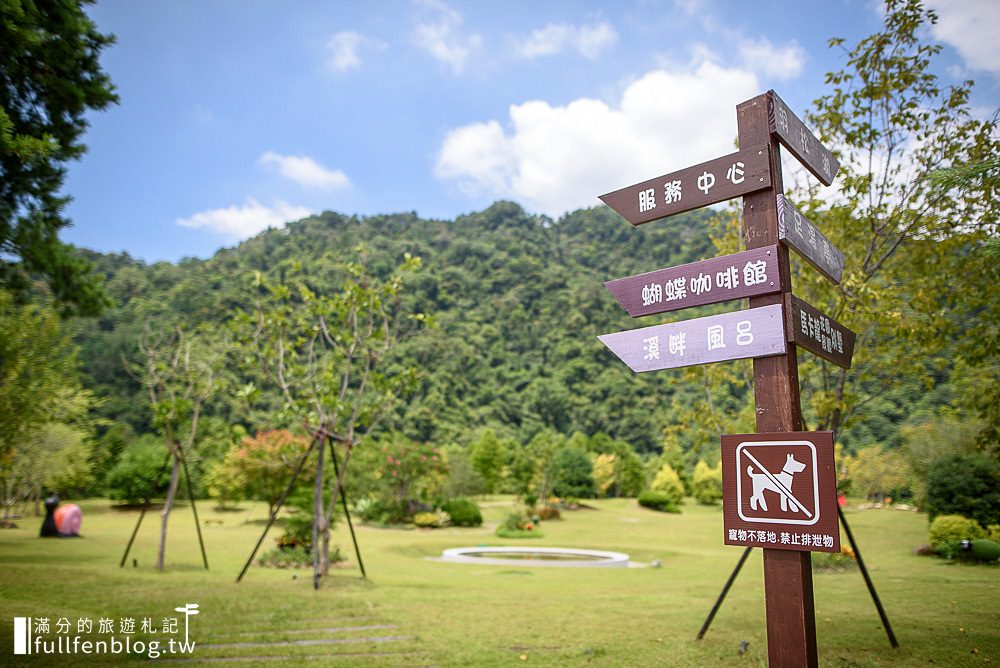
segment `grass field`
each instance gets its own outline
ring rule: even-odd
[[[233,583],[261,530],[266,510],[259,504],[220,514],[200,504],[211,570],[202,569],[190,508],[181,506],[172,516],[165,573],[153,569],[159,515],[149,514],[133,550],[137,565],[117,566],[138,512],[113,510],[105,500],[84,501],[83,539],[37,539],[38,518],[23,519],[18,529],[0,530],[0,665],[120,665],[123,657],[48,656],[12,656],[13,617],[66,618],[75,626],[79,618],[93,619],[95,640],[99,618],[133,618],[152,618],[156,629],[164,617],[182,617],[173,608],[198,602],[201,614],[190,619],[195,661],[240,659],[252,665],[288,665],[308,660],[311,665],[443,666],[663,666],[766,665],[766,653],[761,556],[755,549],[704,641],[694,638],[742,550],[722,545],[721,510],[688,504],[681,515],[657,514],[625,499],[592,502],[595,509],[565,513],[563,520],[544,523],[544,541],[500,541],[491,532],[512,504],[508,498],[483,503],[487,523],[480,529],[413,530],[360,527],[358,531],[369,579],[362,580],[356,567],[339,569],[314,592],[308,572],[253,568],[241,584]],[[912,555],[912,547],[926,541],[926,517],[910,511],[850,509],[847,515],[902,647],[891,650],[859,572],[819,573],[814,577],[820,665],[828,666],[1000,665],[1000,567],[974,566]],[[530,568],[442,563],[426,560],[450,546],[525,544],[617,550],[640,562],[662,561],[661,568],[607,569]],[[340,524],[336,538],[348,554],[352,550],[345,525]],[[273,546],[274,528],[264,547]]]

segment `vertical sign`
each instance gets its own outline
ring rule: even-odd
[[[786,297],[786,309],[789,340],[842,368],[850,369],[857,334],[802,300],[789,293]]]
[[[843,273],[845,262],[844,254],[810,221],[797,210],[780,192],[777,196],[777,204],[779,231],[779,237],[823,275],[835,284],[839,284]]]
[[[839,168],[839,163],[833,155],[788,107],[772,89],[767,94],[769,131],[812,173],[825,185],[831,185],[834,177]]]

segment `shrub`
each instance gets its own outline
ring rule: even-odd
[[[926,506],[929,517],[933,519],[940,515],[959,515],[976,521],[983,526],[1000,523],[1000,464],[980,455],[953,455],[938,460],[927,479]]]
[[[673,499],[672,495],[660,491],[652,490],[648,490],[641,493],[638,498],[638,501],[641,506],[662,512],[680,513],[680,509]]]
[[[664,463],[657,473],[651,485],[651,490],[665,494],[673,505],[679,507],[682,502],[684,494],[684,486],[676,470],[669,463]]]
[[[301,546],[297,546],[286,549],[276,549],[268,551],[258,558],[257,565],[262,567],[281,568],[285,569],[290,568],[311,568],[313,564],[313,559],[310,551]],[[338,546],[333,544],[330,548],[330,564],[345,561]]]
[[[118,462],[108,473],[107,484],[109,496],[112,500],[138,503],[157,496],[165,491],[170,479],[170,469],[166,445],[159,439],[154,436],[145,436],[127,445]]]
[[[554,505],[543,505],[536,508],[535,511],[540,520],[546,520],[561,519],[561,512],[558,506]]]
[[[852,568],[856,567],[856,556],[853,550],[850,546],[844,545],[839,552],[832,553],[818,552],[812,554],[812,567],[814,571],[821,572],[842,572]]]
[[[986,527],[986,538],[996,543],[1000,544],[1000,524],[992,524]]]
[[[473,501],[463,498],[455,498],[447,501],[441,505],[441,509],[451,517],[451,522],[452,526],[471,527],[479,526],[483,523],[483,518],[479,508]]]
[[[693,496],[702,505],[712,505],[722,499],[722,479],[721,462],[714,468],[709,467],[704,461],[700,460],[694,470],[692,486]]]
[[[415,526],[422,528],[437,528],[447,526],[451,519],[447,512],[442,511],[438,512],[419,512],[413,515],[413,522]]]
[[[380,500],[367,497],[361,499],[354,504],[354,512],[363,522],[373,524],[400,524],[405,522],[408,516],[408,505],[404,502]]]
[[[949,558],[953,556],[962,540],[972,540],[983,537],[985,533],[976,521],[957,515],[940,515],[932,521],[929,530],[929,536],[931,547],[940,554]]]
[[[578,499],[595,497],[596,489],[593,474],[592,464],[587,454],[578,448],[566,445],[558,449],[553,459],[554,482],[553,491],[558,496]]]

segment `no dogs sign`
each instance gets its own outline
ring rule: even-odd
[[[725,544],[805,551],[839,552],[840,548],[836,493],[836,478],[832,432],[785,432],[764,434],[722,435],[723,504]]]

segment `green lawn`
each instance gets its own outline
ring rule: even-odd
[[[535,665],[694,666],[767,664],[760,552],[753,553],[704,642],[694,638],[742,549],[722,545],[721,510],[688,504],[681,515],[660,514],[638,507],[634,500],[607,500],[544,524],[544,541],[498,540],[491,532],[510,506],[508,498],[483,503],[487,525],[480,529],[411,530],[359,527],[359,538],[370,579],[364,582],[355,568],[340,569],[315,593],[308,572],[253,568],[239,586],[233,582],[261,530],[266,510],[258,505],[220,514],[200,505],[211,570],[202,570],[190,509],[182,506],[172,516],[166,573],[153,570],[159,516],[150,513],[133,550],[138,566],[117,566],[138,512],[113,510],[105,500],[86,501],[82,540],[38,540],[38,518],[22,520],[18,529],[0,531],[0,665],[12,665],[13,617],[89,619],[113,618],[151,617],[156,627],[184,603],[199,603],[201,614],[190,621],[195,659],[243,657],[250,665],[283,665],[309,658],[312,665],[471,666]],[[829,666],[997,665],[1000,661],[1000,567],[972,566],[912,555],[912,547],[926,540],[926,516],[898,510],[848,511],[848,516],[902,647],[891,650],[859,572],[819,573],[814,577],[820,663]],[[661,569],[540,569],[439,563],[426,560],[446,547],[523,544],[616,550],[645,563],[659,558]],[[23,657],[23,665],[119,665],[122,659]],[[340,525],[336,537],[349,554],[347,525]],[[738,653],[742,640],[749,643],[747,654]]]

